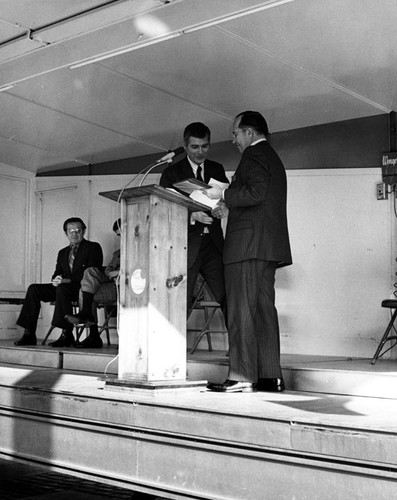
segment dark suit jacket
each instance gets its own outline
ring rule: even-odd
[[[279,267],[292,263],[287,221],[286,205],[287,197],[287,186],[285,170],[280,158],[266,140],[245,149],[229,188],[225,191],[224,198],[229,211],[228,221],[225,240],[224,257],[224,264],[239,262],[250,259],[257,259],[277,262]]]
[[[188,268],[192,266],[197,256],[201,242],[201,236],[205,227],[208,227],[212,239],[216,247],[222,252],[224,242],[220,219],[214,218],[214,222],[210,225],[205,225],[197,222],[193,225],[189,223],[188,230]],[[194,177],[194,173],[186,156],[180,161],[167,167],[163,172],[160,181],[160,185],[166,188],[173,187],[174,183]],[[204,181],[207,182],[212,178],[222,182],[228,183],[223,166],[216,162],[207,159],[204,163]]]
[[[75,256],[72,273],[70,270],[69,265],[69,259],[70,245],[60,250],[57,257],[56,267],[52,279],[59,274],[64,278],[71,279],[72,283],[80,283],[82,279],[85,269],[89,267],[95,267],[102,268],[103,260],[103,256],[102,249],[99,243],[90,241],[83,239]]]

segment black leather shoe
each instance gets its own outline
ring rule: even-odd
[[[227,379],[224,383],[207,383],[207,389],[211,391],[218,392],[228,393],[241,392],[245,392],[250,393],[256,391],[256,386],[254,383],[242,381],[236,381]]]
[[[258,391],[269,392],[281,392],[285,390],[285,386],[284,382],[282,378],[260,378],[258,381],[257,387]]]
[[[74,337],[72,332],[68,330],[62,330],[62,333],[60,337],[55,341],[49,343],[48,345],[52,347],[58,347],[56,348],[63,347],[70,347],[75,345]]]
[[[80,348],[101,348],[103,347],[103,343],[100,337],[98,336],[94,336],[88,335],[82,342],[78,343],[77,343],[75,347]]]
[[[14,342],[14,345],[19,346],[27,346],[31,345],[32,346],[37,344],[37,341],[35,333],[32,333],[29,329],[25,329],[24,333],[21,339]]]
[[[81,312],[76,315],[65,315],[65,319],[70,323],[76,326],[79,325],[90,326],[96,323],[93,318],[92,316],[87,316],[83,313]]]

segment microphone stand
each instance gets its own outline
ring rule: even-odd
[[[169,158],[169,159],[157,162],[153,165],[150,166],[144,175],[138,186],[139,187],[141,187],[142,186],[144,181],[150,172],[157,166],[159,166],[165,163],[171,163],[173,160],[173,158]]]
[[[118,203],[119,203],[124,192],[130,184],[134,182],[140,175],[144,173],[144,175],[138,186],[139,187],[141,187],[148,174],[155,168],[162,165],[166,163],[171,163],[173,160],[173,156],[172,158],[168,158],[163,160],[158,160],[154,163],[150,164],[149,166],[145,167],[134,176],[121,190],[118,197],[117,202]],[[123,204],[121,204],[121,218],[123,221]],[[183,150],[183,148],[179,148],[182,150],[181,153]]]
[[[140,171],[124,186],[120,192],[117,201],[119,203],[123,193],[127,187],[131,184],[141,175],[145,172],[144,176],[143,177],[138,186],[139,187],[141,187],[148,174],[156,167],[166,163],[171,163],[173,158],[169,158],[169,159],[161,161],[156,161],[156,162],[145,167]]]

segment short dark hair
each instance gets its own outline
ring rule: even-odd
[[[265,135],[266,138],[269,133],[267,122],[261,113],[254,111],[244,111],[246,112],[239,113],[236,117],[236,119],[241,118],[238,127],[241,128],[251,128],[255,130],[259,134]]]
[[[67,228],[68,224],[75,223],[80,223],[84,232],[86,230],[86,226],[82,219],[77,217],[72,217],[64,221],[63,228],[64,232],[67,233]]]
[[[211,134],[210,129],[204,124],[200,122],[194,122],[186,126],[186,127],[183,134],[183,140],[186,145],[190,137],[200,138],[200,139],[204,138],[208,138],[209,143],[210,142]]]
[[[121,218],[118,219],[114,222],[112,230],[115,232],[118,230],[121,231]]]

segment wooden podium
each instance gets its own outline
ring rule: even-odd
[[[108,388],[122,388],[147,392],[162,389],[185,388],[199,390],[206,386],[206,381],[186,381],[186,313],[187,247],[188,212],[208,210],[206,206],[195,202],[186,196],[171,191],[155,184],[133,188],[99,193],[100,195],[122,204],[121,264],[120,273],[119,308],[119,363],[118,378],[105,381]]]

